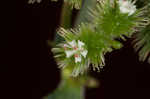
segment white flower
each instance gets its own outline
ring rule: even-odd
[[[65,54],[66,52],[66,57],[69,58],[72,56],[74,56],[75,59],[75,63],[83,61],[82,60],[82,55],[85,59],[88,52],[85,48],[84,49],[85,44],[79,40],[78,41],[77,43],[74,39],[73,41],[69,42],[67,43],[69,44],[64,44]]]
[[[136,6],[133,4],[136,2],[133,2],[130,0],[131,1],[127,0],[119,0],[119,2],[118,2],[120,7],[119,7],[121,12],[124,13],[128,13],[129,16],[133,14],[136,10]]]

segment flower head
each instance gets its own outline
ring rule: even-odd
[[[121,12],[124,13],[128,13],[129,16],[133,14],[136,10],[136,6],[133,4],[135,3],[130,1],[132,0],[128,1],[130,0],[119,0],[119,2],[118,2],[120,7],[119,7]]]
[[[83,61],[82,60],[82,55],[85,59],[88,52],[85,48],[84,49],[85,44],[79,40],[78,41],[77,43],[74,39],[73,41],[69,42],[67,43],[69,44],[64,44],[65,53],[67,58],[71,58],[70,57],[74,56],[75,60],[75,63]]]

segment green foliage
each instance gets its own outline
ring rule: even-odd
[[[136,35],[136,40],[133,42],[137,42],[136,43],[134,46],[137,52],[139,49],[139,53],[140,59],[141,61],[145,61],[147,57],[148,59],[149,64],[150,62],[150,56],[148,56],[150,53],[150,25],[148,25],[148,26],[144,28],[141,32]]]
[[[75,29],[66,30],[66,29],[61,28],[58,32],[61,37],[65,39],[66,40],[56,46],[57,47],[52,49],[53,53],[54,52],[58,65],[63,68],[69,68],[72,73],[71,75],[76,77],[80,74],[82,74],[87,70],[89,66],[92,66],[94,70],[96,70],[100,71],[103,67],[105,64],[104,56],[107,52],[111,52],[114,48],[115,49],[121,48],[122,44],[114,39],[121,37],[122,38],[124,37],[121,35],[131,36],[134,32],[139,30],[146,25],[147,25],[147,20],[143,15],[144,12],[143,9],[136,10],[131,16],[127,13],[122,13],[119,7],[120,6],[116,0],[111,0],[111,3],[110,0],[101,0],[97,5],[96,9],[91,9],[89,13],[93,18],[93,21],[90,23],[83,23]],[[76,56],[66,57],[66,51],[64,45],[72,41],[80,41],[84,43],[84,49],[88,52],[86,56],[87,57],[81,57],[81,61],[76,63],[75,60]]]
[[[60,85],[55,91],[44,98],[45,99],[83,99],[83,86],[79,85],[72,84],[72,83],[67,80],[63,80]]]
[[[143,13],[143,10],[139,9],[141,10],[135,10],[137,11],[133,14],[129,16],[128,14],[122,13],[120,11],[119,6],[116,1],[116,0],[113,1],[115,2],[111,2],[108,0],[104,1],[101,1],[100,4],[97,5],[97,9],[96,11],[92,10],[91,9],[91,14],[94,18],[93,24],[97,24],[97,31],[103,32],[104,33],[109,36],[109,38],[123,37],[121,36],[124,35],[129,36],[135,31],[140,27],[144,26],[146,25],[145,21],[147,21],[146,19],[142,17]],[[137,28],[136,29],[136,30],[135,29],[135,27],[137,27],[139,27]]]
[[[78,15],[75,23],[75,27],[76,27],[82,23],[86,23],[87,22],[88,23],[92,21],[93,20],[92,17],[87,13],[89,13],[89,9],[94,8],[95,8],[95,6],[97,2],[97,0],[84,0],[84,1]]]
[[[106,35],[102,33],[96,32],[92,26],[87,24],[84,25],[83,23],[80,27],[80,29],[78,35],[80,40],[84,42],[87,48],[88,52],[87,59],[93,67],[93,69],[97,68],[99,71],[99,67],[97,66],[102,66],[100,67],[104,66],[105,62],[104,64],[104,54],[107,52],[112,50],[111,47],[111,43],[112,45],[114,44],[115,46],[115,42],[116,44],[119,44],[119,45],[116,45],[119,47],[120,45],[120,44],[114,41],[110,40],[112,39],[107,38],[107,36]]]
[[[149,57],[150,51],[150,21],[149,19],[149,24],[136,34],[135,37],[134,43],[135,43],[134,47],[139,54],[139,58],[141,61],[145,61],[146,59],[150,64],[150,55]],[[145,7],[145,12],[144,16],[147,17],[149,17],[150,19],[150,0],[138,0],[138,1],[137,3],[139,7]]]

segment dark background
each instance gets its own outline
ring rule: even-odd
[[[0,47],[1,51],[0,54],[1,58],[0,71],[1,92],[0,99],[9,99],[13,98],[24,99],[40,99],[41,97],[50,93],[56,88],[60,80],[60,71],[57,66],[53,58],[53,55],[50,50],[52,48],[47,44],[47,40],[54,40],[55,30],[60,24],[60,17],[61,13],[62,1],[57,2],[50,2],[50,0],[43,0],[43,2],[39,4],[28,5],[26,0],[18,0],[4,3],[4,10],[2,16],[3,17],[1,22],[3,26],[1,30],[1,34],[5,34],[1,38],[2,46]],[[86,99],[108,99],[112,98],[117,99],[150,99],[150,65],[145,62],[139,62],[137,54],[134,51],[131,44],[132,39],[128,39],[125,43],[123,41],[124,47],[119,50],[116,50],[106,55],[106,65],[103,72],[99,73],[90,71],[90,73],[101,81],[101,87],[93,89],[86,88]],[[74,10],[72,23],[75,18],[76,14],[79,11]]]

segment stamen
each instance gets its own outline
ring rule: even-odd
[[[67,50],[67,46],[68,45],[64,44],[64,50]]]
[[[79,55],[77,54],[75,54],[74,57],[79,57]]]
[[[75,46],[72,48],[75,50],[79,49]]]
[[[83,47],[82,49],[81,47],[80,51],[84,51]]]

